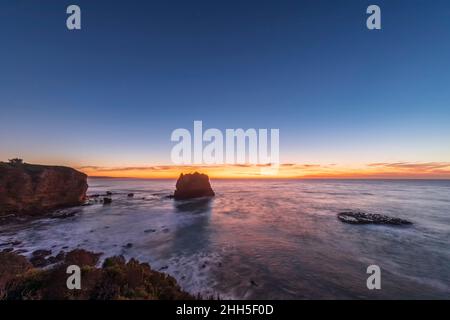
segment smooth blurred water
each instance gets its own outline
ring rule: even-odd
[[[272,180],[227,180],[211,181],[217,196],[212,200],[176,201],[163,197],[173,192],[175,180],[141,180],[89,179],[89,194],[111,191],[115,192],[112,205],[97,204],[80,208],[74,217],[63,219],[41,219],[28,222],[0,226],[0,243],[15,240],[23,241],[15,248],[27,250],[28,254],[34,250],[51,248],[54,253],[78,247],[104,253],[104,257],[119,254],[150,263],[153,268],[173,275],[185,289],[193,293],[218,294],[223,298],[261,299],[368,298],[404,299],[409,298],[450,298],[450,181]],[[410,220],[415,224],[405,227],[345,224],[336,219],[337,212],[351,209],[384,214]],[[368,290],[366,286],[366,268],[372,264],[380,265],[382,284],[382,290]],[[128,192],[134,192],[134,198],[127,198]],[[129,243],[134,244],[130,249],[125,246]]]

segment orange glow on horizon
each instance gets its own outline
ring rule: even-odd
[[[207,174],[212,178],[221,179],[313,179],[433,179],[450,179],[450,163],[431,162],[433,163],[378,163],[356,166],[323,165],[309,164],[281,164],[276,172],[271,167],[258,165],[230,165],[172,166],[168,165],[162,166],[134,167],[104,167],[88,166],[76,168],[91,177],[129,178],[152,179],[175,179],[182,173],[188,173],[197,171]]]

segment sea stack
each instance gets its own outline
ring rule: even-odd
[[[196,172],[192,174],[181,174],[176,184],[176,189],[174,195],[174,200],[182,200],[203,197],[211,197],[216,196],[210,184],[209,177],[205,174]]]
[[[79,205],[85,201],[86,193],[88,187],[86,175],[69,167],[38,165],[24,163],[19,159],[14,159],[7,163],[0,161],[0,217],[11,214],[18,215],[30,215],[34,216],[44,214],[55,209]]]

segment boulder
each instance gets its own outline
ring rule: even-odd
[[[412,222],[398,218],[391,217],[379,214],[373,214],[361,212],[342,212],[337,215],[339,220],[345,223],[354,224],[377,224],[400,225],[407,225],[412,224]]]
[[[68,167],[36,165],[23,163],[11,163],[0,162],[0,216],[4,216],[12,214],[21,215],[41,215],[56,209],[80,205],[85,201],[87,188],[87,175]]]
[[[205,174],[196,172],[192,174],[181,174],[176,184],[176,189],[174,195],[175,200],[180,200],[196,198],[203,197],[213,197],[215,194],[210,184],[209,177]]]

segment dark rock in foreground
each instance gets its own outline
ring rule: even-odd
[[[108,257],[104,262],[102,267],[96,267],[99,259],[99,254],[77,249],[66,254],[62,261],[52,268],[48,269],[34,269],[26,258],[15,253],[8,253],[0,252],[0,299],[15,300],[86,300],[90,299],[105,300],[131,299],[136,300],[156,299],[169,300],[194,299],[194,297],[180,289],[174,278],[165,274],[152,270],[148,264],[132,259],[127,262],[123,256]],[[69,265],[77,265],[81,268],[82,290],[68,290],[66,283],[69,275],[65,271]]]
[[[83,203],[86,197],[86,192],[88,187],[86,175],[71,168],[58,166],[50,166],[27,164],[20,161],[6,163],[0,161],[0,216],[13,214],[22,215],[40,215],[56,209],[79,205]]]
[[[32,257],[30,259],[31,264],[35,267],[44,267],[50,264],[50,262],[45,258],[48,256],[52,253],[50,250],[37,250],[32,253]]]
[[[337,215],[339,220],[345,223],[354,224],[377,224],[400,225],[407,225],[412,224],[412,222],[398,218],[391,217],[379,214],[373,214],[361,212],[342,212]]]
[[[203,197],[213,197],[215,194],[210,184],[209,177],[205,174],[201,174],[197,172],[191,174],[181,174],[176,184],[176,189],[174,195],[174,200],[182,200]]]

